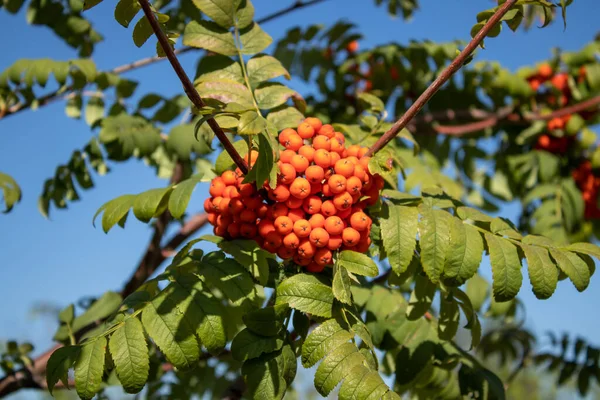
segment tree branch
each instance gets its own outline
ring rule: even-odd
[[[327,0],[312,0],[308,1],[297,1],[291,5],[257,20],[257,23],[262,24],[288,14],[294,11],[326,1]],[[165,60],[166,58],[155,55],[116,67],[107,72],[119,75],[125,73]],[[65,94],[68,94],[74,90],[73,86],[69,85],[47,94],[37,99],[37,108],[42,107],[51,103],[57,100],[63,99]],[[18,103],[8,108],[4,113],[0,113],[0,120],[8,116],[13,115],[31,108],[32,103]],[[181,55],[200,49],[186,46],[173,51],[175,55]]]
[[[461,68],[466,60],[487,35],[516,2],[518,0],[507,0],[494,14],[457,57],[452,62],[431,84],[419,97],[406,112],[385,134],[381,136],[365,155],[371,156],[396,137],[399,132],[409,123],[422,108],[435,94],[441,87],[445,83]]]

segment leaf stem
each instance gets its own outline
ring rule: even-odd
[[[185,93],[191,101],[193,105],[199,109],[205,107],[205,103],[202,99],[181,65],[168,39],[154,15],[152,8],[148,0],[138,0],[139,3],[155,34],[173,69],[182,83]],[[246,163],[234,147],[213,117],[206,121],[231,158],[245,175],[248,171],[248,167]]]
[[[236,48],[241,66],[242,71],[245,82],[246,85],[251,94],[252,100],[257,113],[260,115],[262,115],[259,108],[253,91],[250,83],[249,78],[243,57],[241,50],[241,43],[237,21],[234,26],[234,31],[236,44]]]
[[[376,142],[365,155],[370,156],[380,150],[398,135],[401,130],[414,118],[425,105],[435,94],[463,65],[466,60],[492,29],[499,23],[501,19],[518,0],[507,0],[490,18],[488,21],[469,43],[452,62],[430,85],[411,106],[401,118],[383,135]]]

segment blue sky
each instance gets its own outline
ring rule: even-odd
[[[15,338],[32,341],[40,352],[48,346],[55,327],[49,320],[31,318],[31,308],[42,302],[61,307],[88,295],[99,295],[109,289],[118,290],[130,275],[149,239],[151,228],[130,218],[125,230],[115,229],[107,235],[92,226],[91,219],[98,207],[108,200],[125,193],[135,193],[165,185],[166,181],[157,179],[152,170],[137,161],[114,165],[111,172],[103,177],[93,177],[97,187],[90,191],[80,191],[81,201],[70,204],[68,211],[52,210],[51,220],[45,220],[37,211],[36,203],[44,180],[53,175],[57,165],[68,161],[72,151],[85,145],[94,134],[84,122],[67,118],[64,114],[64,102],[58,102],[34,112],[28,111],[0,121],[0,170],[13,176],[23,188],[23,199],[9,215],[0,215],[0,268],[3,284],[0,290],[0,340]],[[372,0],[329,0],[321,4],[304,9],[264,25],[264,29],[277,40],[292,26],[319,23],[329,25],[339,19],[346,19],[357,24],[365,38],[360,42],[363,48],[390,42],[407,43],[410,39],[441,41],[460,39],[467,40],[477,12],[493,6],[493,2],[480,0],[422,1],[422,8],[409,23],[388,17],[385,8],[374,8]],[[510,69],[540,61],[550,56],[552,46],[577,51],[597,33],[600,4],[597,0],[577,0],[568,10],[568,26],[565,32],[560,21],[547,28],[514,33],[505,28],[498,38],[487,40],[486,49],[478,52],[478,60],[497,60]],[[541,301],[535,300],[526,277],[520,295],[526,306],[528,325],[537,332],[566,330],[583,335],[597,344],[597,305],[600,300],[600,285],[598,277],[593,277],[590,287],[580,295],[568,281],[561,282],[552,299]],[[0,62],[0,71],[19,58],[51,58],[63,60],[76,58],[76,53],[62,43],[47,28],[26,26],[24,12],[15,17],[0,11],[0,33],[4,38]],[[131,41],[131,32],[118,25],[112,17],[114,2],[107,1],[90,11],[89,17],[106,39],[97,46],[93,57],[101,71],[154,54],[154,41],[139,49]],[[181,86],[165,61],[126,75],[141,82],[136,93],[158,92],[164,95],[181,93]],[[257,19],[292,1],[254,0]],[[200,210],[207,187],[198,187],[192,199],[191,208]],[[191,75],[195,69],[195,58],[192,52],[182,57],[182,63]],[[515,206],[503,207],[502,215],[515,220],[518,210]],[[294,79],[289,85],[303,94],[308,87]],[[482,265],[483,273],[489,276],[488,268]]]

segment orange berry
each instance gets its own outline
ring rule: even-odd
[[[308,145],[304,145],[298,150],[298,154],[299,154],[305,157],[309,162],[313,162],[314,158],[315,150],[312,146]]]
[[[287,129],[283,129],[279,134],[278,139],[280,144],[284,146],[287,141],[292,134],[297,134],[297,132],[295,130],[290,128],[285,128]]]
[[[317,165],[312,165],[307,168],[305,172],[306,179],[312,184],[315,183],[321,183],[324,178],[325,173],[322,167],[321,167]]]
[[[290,196],[290,189],[285,185],[282,184],[277,186],[274,190],[269,191],[268,196],[271,200],[278,202],[285,202]]]
[[[248,223],[244,223],[240,225],[240,234],[242,237],[250,239],[250,238],[254,238],[257,234],[257,225]]]
[[[549,79],[553,74],[553,71],[550,65],[546,63],[545,63],[541,65],[540,66],[538,70],[540,76],[545,79]]]
[[[229,207],[231,199],[229,198],[222,198],[218,205],[218,208],[221,213],[226,214],[230,213],[230,209]]]
[[[227,186],[223,192],[223,197],[232,199],[240,197],[240,196],[239,192],[235,186]]]
[[[211,198],[206,198],[208,199],[205,199],[203,206],[206,213],[210,213],[214,211],[212,200]]]
[[[326,246],[329,240],[329,235],[325,229],[323,228],[316,228],[311,231],[311,232],[309,236],[309,241],[317,247],[322,247]]]
[[[289,249],[295,249],[299,246],[300,240],[296,234],[292,232],[291,232],[284,236],[283,241],[283,246],[284,246]]]
[[[344,176],[337,174],[333,174],[329,179],[327,183],[328,183],[331,193],[336,194],[341,193],[346,191],[347,180]]]
[[[328,217],[336,214],[337,210],[334,203],[330,200],[327,200],[322,203],[321,208],[321,212],[323,215]]]
[[[319,134],[314,138],[312,143],[313,147],[317,150],[321,149],[325,150],[330,151],[331,145],[331,141],[329,137]]]
[[[227,170],[229,171],[224,171],[221,176],[223,181],[227,186],[236,185],[238,176],[232,171]]]
[[[329,138],[333,138],[335,135],[335,130],[332,125],[328,124],[324,124],[319,131],[319,135],[321,135],[325,136]]]
[[[350,216],[352,212],[351,208],[348,208],[344,210],[338,210],[336,214],[339,217],[343,220],[345,220]]]
[[[358,159],[362,158],[368,152],[369,148],[367,147],[361,147],[357,155]]]
[[[296,209],[293,209],[288,212],[288,216],[292,221],[294,223],[297,221],[305,218],[305,214],[303,210],[300,208]]]
[[[250,164],[253,165],[256,161],[258,158],[259,152],[255,150],[251,150],[250,155]]]
[[[367,240],[362,240],[362,237],[361,239],[358,243],[354,248],[355,251],[362,253],[366,253],[368,250],[370,246],[371,242],[370,238],[365,239]]]
[[[297,209],[302,207],[303,203],[304,200],[302,199],[297,198],[293,196],[290,196],[288,200],[287,200],[285,204],[290,209]]]
[[[311,187],[310,194],[313,195],[318,194],[322,192],[323,185],[320,183],[310,183]]]
[[[322,214],[318,213],[317,214],[313,214],[308,221],[310,223],[311,229],[319,228],[324,226],[325,218]]]
[[[296,254],[293,258],[294,262],[299,265],[302,266],[307,266],[312,263],[312,258],[310,257],[303,257],[299,254]]]
[[[331,264],[332,258],[333,257],[332,253],[329,249],[325,248],[319,248],[315,253],[314,257],[314,261],[319,265],[324,266],[330,264]]]
[[[222,196],[223,193],[226,187],[226,185],[220,177],[217,177],[211,181],[209,192],[212,197],[217,197]]]
[[[312,242],[307,239],[303,239],[300,243],[297,250],[299,256],[305,258],[312,258],[314,254],[316,251],[316,247]]]
[[[300,238],[308,237],[312,229],[311,224],[305,219],[300,219],[294,223],[293,230],[294,233]]]
[[[280,163],[282,164],[278,167],[280,168],[279,179],[281,183],[288,184],[292,183],[296,177],[296,170],[293,165],[292,165],[288,163]]]
[[[331,191],[330,187],[328,183],[326,183],[322,185],[322,189],[321,191],[324,196],[329,197],[333,196],[333,194]]]
[[[336,194],[333,199],[333,203],[336,209],[341,211],[347,209],[351,207],[353,203],[353,199],[351,195],[347,192],[343,192],[343,193]]]
[[[270,233],[275,231],[275,227],[272,221],[264,219],[263,219],[259,222],[258,227],[258,234],[263,237],[267,237],[265,236]]]
[[[359,159],[357,157],[353,156],[348,156],[344,159],[350,162],[354,165],[360,164],[359,163]]]
[[[365,178],[367,175],[367,174],[364,168],[359,164],[357,165],[355,165],[354,172],[354,176],[360,179],[361,183],[363,183],[365,182]]]
[[[299,136],[303,139],[309,139],[313,137],[315,133],[313,126],[305,122],[303,122],[298,125],[297,131]]]
[[[317,118],[311,117],[309,117],[305,119],[304,122],[312,126],[315,132],[319,132],[322,126],[322,122]]]
[[[350,247],[354,246],[358,243],[360,239],[360,235],[358,231],[353,228],[349,227],[343,230],[342,234],[342,238],[344,245]]]
[[[219,215],[217,218],[217,225],[220,226],[225,226],[227,229],[227,226],[231,224],[233,222],[232,218],[226,215]]]
[[[352,214],[350,218],[350,223],[351,227],[358,231],[363,231],[367,229],[370,224],[370,218],[364,213],[360,211]]]
[[[346,159],[341,159],[335,163],[334,167],[335,173],[343,176],[346,178],[353,176],[354,172],[354,165],[350,160]]]
[[[213,213],[209,213],[207,217],[208,220],[211,225],[216,225],[217,214]]]
[[[323,271],[325,267],[324,265],[320,265],[315,262],[310,262],[307,266],[306,264],[306,269],[308,272],[315,273],[319,273]]]
[[[339,132],[335,131],[337,132],[334,132],[334,138],[338,139],[339,142],[343,144],[345,143],[345,137],[343,133]]]
[[[374,183],[378,190],[382,190],[384,188],[385,182],[384,178],[383,177],[379,175],[376,175],[372,178],[374,178]]]
[[[266,204],[262,203],[256,210],[257,216],[259,218],[264,218],[267,214],[269,210],[269,208]]]
[[[280,247],[282,243],[282,236],[275,231],[273,231],[268,233],[265,237],[265,244],[268,244],[274,248],[278,248]]]
[[[335,152],[331,152],[331,164],[332,166],[340,160],[341,158],[340,154]]]
[[[309,181],[304,178],[297,177],[294,181],[290,186],[290,193],[294,196],[298,198],[303,199],[310,195],[310,185]]]
[[[257,217],[255,212],[251,210],[245,209],[240,214],[240,219],[242,222],[255,223],[257,219]]]
[[[292,232],[293,228],[293,223],[291,219],[287,216],[280,216],[275,219],[274,224],[276,232],[283,236],[288,234],[288,233]]]
[[[325,220],[324,227],[329,234],[332,235],[340,235],[345,227],[345,225],[342,219],[338,216],[330,216]]]
[[[290,164],[294,167],[297,172],[302,173],[308,168],[310,164],[307,158],[299,154],[297,154],[292,157]]]
[[[364,156],[359,159],[359,163],[365,170],[367,173],[369,170],[369,169],[368,165],[371,158],[369,157]]]
[[[287,216],[289,212],[289,210],[287,206],[283,204],[275,204],[271,206],[269,214],[270,214],[269,217],[274,220],[275,219],[280,216]]]
[[[360,195],[360,192],[362,188],[362,184],[361,180],[357,177],[356,176],[352,176],[347,179],[346,184],[346,190],[352,195]]]
[[[358,52],[359,45],[358,41],[354,40],[347,44],[346,49],[349,53],[355,53],[357,50]]]
[[[214,234],[217,236],[224,237],[227,233],[227,228],[223,226],[215,226],[213,230]]]
[[[341,142],[336,138],[334,138],[330,140],[330,151],[333,152],[338,153],[338,154],[344,150],[345,148],[343,142]]]
[[[246,198],[252,196],[256,194],[256,190],[254,185],[249,183],[244,183],[239,186],[239,190],[238,190],[241,196]]]
[[[291,259],[296,253],[295,249],[288,248],[283,246],[281,246],[277,251],[277,255],[282,259],[286,260],[287,259]],[[285,242],[285,237],[284,239],[284,244]]]
[[[240,198],[234,198],[230,200],[229,205],[229,209],[230,213],[235,215],[239,214],[246,209],[243,203]]]
[[[357,145],[352,145],[347,148],[347,155],[350,156],[357,156],[359,151],[360,151],[361,146]]]
[[[289,163],[294,155],[296,154],[296,152],[292,150],[285,150],[280,153],[280,161],[283,163]]]
[[[240,236],[240,225],[235,223],[231,224],[227,227],[227,232],[232,239],[234,239]]]
[[[334,236],[330,235],[330,238],[327,245],[327,248],[332,251],[338,250],[342,245],[343,243],[342,237],[343,236],[339,235]]]
[[[321,208],[322,204],[322,201],[318,196],[314,195],[310,195],[310,196],[303,200],[303,210],[307,213],[311,215],[319,212]]]
[[[314,163],[322,168],[328,168],[331,164],[331,157],[330,152],[324,149],[317,149],[314,154]]]
[[[295,134],[290,134],[284,144],[283,144],[285,148],[289,150],[298,151],[299,149],[303,144],[303,140],[298,134],[294,133]]]

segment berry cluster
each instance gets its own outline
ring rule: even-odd
[[[241,171],[227,171],[212,180],[209,190],[211,197],[205,200],[204,206],[216,235],[229,239],[242,238],[253,239],[264,249],[286,260],[291,259],[311,272],[321,272],[326,265],[332,264],[333,253],[337,250],[351,249],[360,252],[366,252],[371,244],[370,234],[372,219],[364,212],[365,208],[376,203],[385,181],[378,175],[371,175],[368,169],[369,157],[364,156],[368,149],[357,145],[346,147],[344,135],[328,124],[323,125],[317,118],[307,118],[295,129],[285,129],[279,133],[279,142],[286,149],[280,152],[279,173],[276,187],[272,190],[266,182],[264,186],[268,200],[262,197],[254,185],[243,182]],[[253,151],[250,158],[251,164],[255,162],[258,153]]]
[[[584,195],[582,195],[585,205],[584,217],[587,219],[600,219],[600,210],[597,203],[598,195],[600,188],[600,177],[594,175],[592,167],[592,164],[588,159],[579,165],[572,173],[573,178]]]

